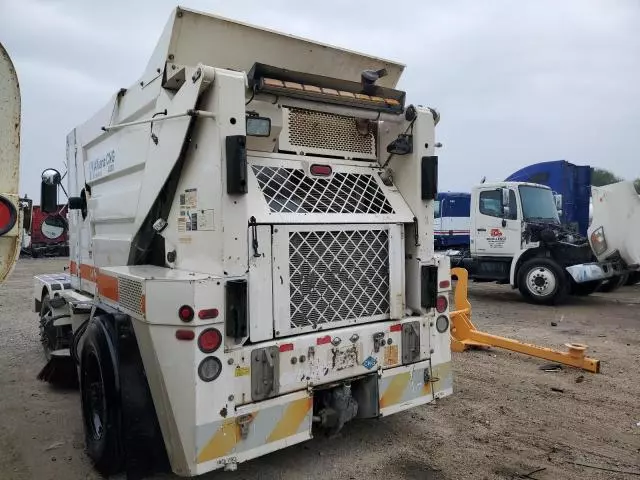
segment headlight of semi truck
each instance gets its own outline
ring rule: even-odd
[[[593,231],[590,238],[592,247],[596,255],[600,255],[607,250],[607,244],[605,236],[603,226]]]

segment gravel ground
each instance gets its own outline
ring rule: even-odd
[[[474,323],[483,330],[557,348],[569,341],[589,344],[589,354],[602,360],[602,374],[594,375],[567,368],[553,374],[538,369],[546,362],[497,349],[454,354],[455,394],[436,403],[376,421],[352,422],[336,439],[317,439],[240,465],[237,472],[218,472],[201,477],[205,479],[405,479],[611,479],[640,478],[640,331],[640,286],[626,287],[614,293],[573,300],[569,305],[555,308],[528,305],[507,287],[480,283],[470,288]],[[78,392],[57,390],[35,379],[43,363],[33,309],[32,274],[61,271],[65,260],[21,260],[11,278],[0,289],[0,479],[99,479],[84,454]],[[591,467],[638,473],[616,473]],[[162,479],[178,478],[163,474]]]

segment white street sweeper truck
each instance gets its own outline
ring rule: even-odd
[[[452,394],[447,295],[450,289],[449,260],[433,252],[433,207],[437,186],[437,158],[434,154],[436,110],[405,105],[405,93],[395,88],[404,67],[400,64],[179,8],[172,14],[145,71],[131,87],[119,90],[101,110],[67,136],[70,273],[38,276],[35,281],[35,309],[39,312],[42,340],[49,362],[40,377],[47,379],[78,373],[87,453],[102,473],[158,467],[166,457],[174,473],[188,477],[221,468],[235,469],[237,464],[311,438],[314,433],[336,434],[352,418],[381,418]],[[56,208],[61,173],[51,169],[43,172],[43,210]],[[64,360],[76,362],[77,370],[59,367]]]
[[[22,228],[22,213],[18,191],[19,186],[20,108],[20,93],[17,75],[12,62],[4,47],[0,43],[0,283],[6,279],[13,269],[20,253]]]

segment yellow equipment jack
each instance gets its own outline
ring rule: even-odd
[[[451,350],[455,352],[462,352],[471,347],[497,347],[543,359],[583,369],[593,373],[600,373],[600,361],[585,356],[586,345],[567,343],[568,351],[563,352],[544,347],[520,342],[515,340],[478,331],[471,321],[471,305],[467,298],[468,282],[468,272],[462,268],[453,268],[451,271],[452,277],[457,277],[457,283],[454,293],[455,310],[450,312],[451,323]]]

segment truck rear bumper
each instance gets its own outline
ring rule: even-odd
[[[577,283],[583,283],[593,281],[604,280],[623,273],[621,265],[615,262],[605,262],[597,263],[589,263],[574,265],[566,268],[567,272],[572,276],[573,280]]]

